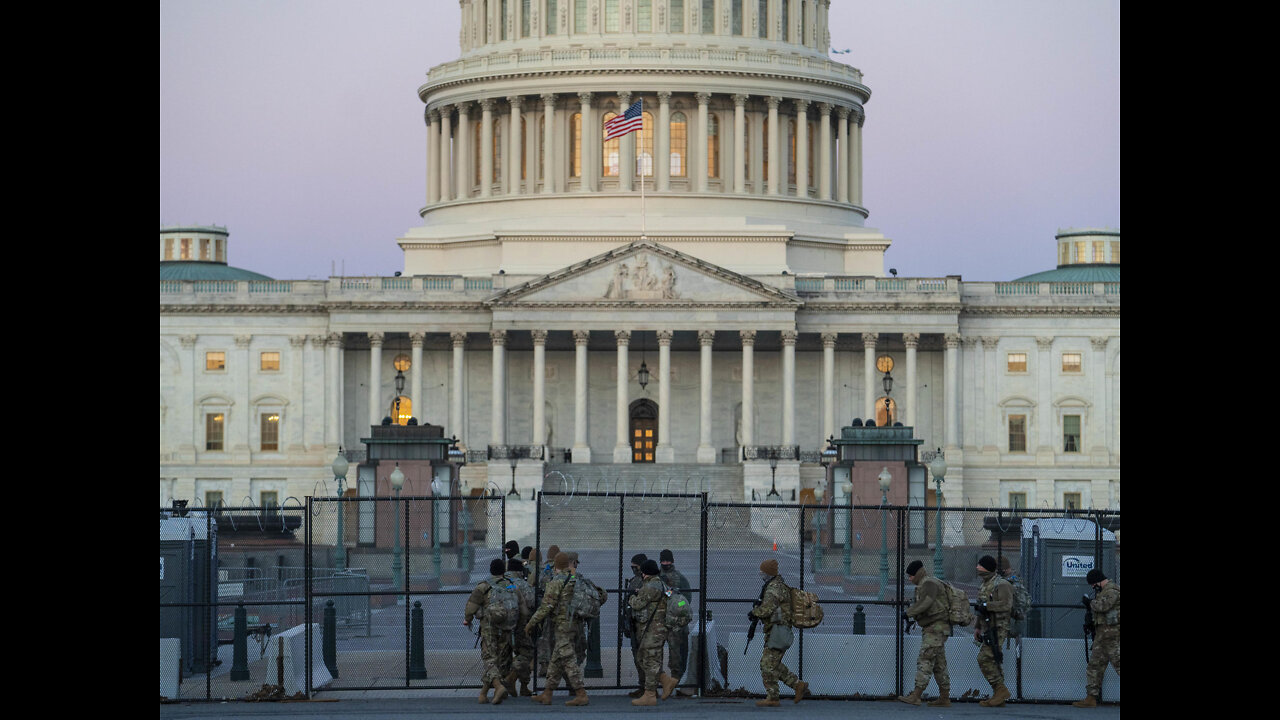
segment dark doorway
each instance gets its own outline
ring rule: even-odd
[[[630,432],[633,463],[654,463],[658,437],[658,406],[650,400],[640,399],[630,405]]]

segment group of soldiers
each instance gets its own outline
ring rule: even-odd
[[[607,604],[608,594],[580,574],[578,554],[550,545],[544,566],[536,549],[511,541],[504,546],[504,558],[496,558],[490,562],[490,576],[475,586],[466,603],[463,624],[470,629],[475,618],[480,620],[479,636],[484,670],[478,702],[499,704],[509,695],[521,695],[548,706],[553,694],[563,678],[573,696],[564,705],[581,706],[589,704],[581,669],[587,650],[586,621],[574,607],[574,595],[580,586],[594,592],[597,605]],[[627,581],[624,632],[631,640],[634,659],[640,680],[639,687],[630,694],[635,706],[655,706],[660,694],[662,700],[670,699],[687,667],[689,627],[668,628],[665,618],[667,601],[673,591],[688,597],[691,587],[686,577],[675,568],[672,551],[665,549],[660,552],[660,564],[640,553],[631,559],[632,577]],[[530,687],[534,658],[545,682],[543,693],[535,696]],[[663,648],[668,647],[668,673],[662,670]],[[498,596],[515,609],[504,610]]]
[[[999,562],[988,554],[979,560],[975,570],[982,583],[978,591],[977,606],[980,610],[974,629],[974,641],[981,646],[977,658],[979,668],[992,689],[992,695],[978,704],[987,707],[1002,707],[1012,694],[1005,684],[1002,664],[996,659],[1000,648],[1011,635],[1021,637],[1020,624],[1026,620],[1014,618],[1015,598],[1022,587],[1007,558],[1002,556]],[[907,566],[906,574],[915,587],[914,601],[902,616],[919,624],[922,636],[914,687],[910,694],[897,698],[904,703],[919,705],[931,678],[936,681],[940,696],[927,704],[931,707],[950,707],[950,686],[945,647],[952,628],[948,588],[939,580],[929,576],[922,562],[916,559]],[[1109,662],[1120,673],[1120,586],[1095,568],[1087,574],[1086,581],[1095,591],[1094,598],[1087,598],[1095,630],[1095,638],[1086,673],[1086,698],[1072,704],[1077,707],[1097,707],[1101,699],[1102,676]]]

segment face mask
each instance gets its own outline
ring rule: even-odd
[[[637,566],[632,565],[633,574],[637,576],[638,576],[642,573],[640,573],[640,568]]]
[[[759,574],[760,578],[762,582],[767,581],[773,576],[767,574],[762,571]]]

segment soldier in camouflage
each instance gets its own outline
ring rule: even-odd
[[[950,684],[945,649],[947,639],[951,634],[951,626],[949,618],[949,598],[947,589],[938,579],[929,576],[921,561],[915,560],[906,567],[906,574],[915,587],[914,603],[904,612],[903,617],[912,619],[919,625],[921,633],[921,647],[917,661],[917,670],[913,692],[906,696],[899,696],[898,700],[909,704],[920,705],[922,696],[931,678],[936,680],[939,690],[939,698],[927,704],[931,707],[950,707]]]
[[[1012,564],[1007,555],[1001,555],[999,559],[1000,574],[1010,583],[1014,591],[1015,605],[1019,590],[1026,590],[1014,570]],[[1025,635],[1027,618],[1015,618],[1011,616],[1009,634],[1018,642],[1020,648],[1021,638]]]
[[[627,579],[625,589],[628,600],[638,593],[643,584],[643,576],[641,572],[641,567],[648,558],[645,554],[640,553],[633,556],[630,561],[630,568],[633,576]],[[628,694],[633,698],[639,698],[644,694],[645,682],[645,674],[641,665],[639,651],[641,635],[637,629],[633,629],[630,635],[633,657],[639,680],[637,689]],[[623,612],[631,612],[628,605]]]
[[[779,681],[795,690],[795,703],[800,702],[809,686],[787,668],[782,660],[785,651],[768,647],[768,638],[775,625],[790,625],[790,593],[785,583],[778,573],[778,565],[775,559],[769,558],[760,565],[761,578],[764,584],[761,602],[748,613],[748,620],[759,620],[764,622],[765,644],[760,663],[762,678],[767,694],[765,699],[756,702],[757,707],[778,707],[780,694]]]
[[[539,676],[545,678],[549,662],[551,649],[554,644],[554,627],[552,623],[546,623],[545,627],[541,628],[537,640],[537,655],[536,660],[539,671]],[[560,551],[557,545],[550,545],[545,564],[537,574],[535,585],[536,594],[540,602],[547,586],[553,577],[553,562]]]
[[[581,667],[585,662],[588,645],[589,621],[583,620],[579,629],[575,650],[577,662]],[[571,564],[575,574],[580,580],[586,579],[579,570],[580,563],[578,553],[574,552],[568,552]],[[602,606],[606,604],[608,597],[605,591],[596,586],[598,602]]]
[[[516,680],[520,683],[520,695],[532,697],[533,693],[529,686],[535,651],[533,639],[524,630],[525,619],[520,622],[515,631],[513,640],[514,658],[511,671],[504,679],[504,683],[512,694],[515,694]],[[536,604],[535,592],[532,586],[527,582],[524,570],[524,565],[519,559],[510,559],[508,563],[507,571],[503,576],[515,584],[527,607],[534,608]]]
[[[502,681],[511,672],[512,660],[512,634],[497,627],[485,614],[481,614],[480,638],[481,642],[481,655],[484,666],[481,689],[478,700],[481,704],[491,702],[486,695],[491,686],[494,691],[492,704],[500,704],[509,691]],[[473,620],[485,607],[492,587],[509,582],[504,576],[506,562],[500,558],[495,558],[490,565],[490,577],[478,584],[470,595],[465,607],[463,624],[470,629]],[[527,607],[521,607],[521,620],[527,619]]]
[[[546,674],[547,684],[542,694],[531,699],[545,705],[551,705],[553,691],[563,677],[574,695],[565,705],[570,706],[583,706],[589,703],[580,667],[576,662],[575,647],[577,631],[581,624],[578,618],[574,617],[570,607],[577,580],[568,554],[561,552],[555,558],[553,579],[548,582],[539,607],[524,628],[527,634],[534,634],[539,624],[548,619],[555,628],[555,637]]]
[[[975,628],[975,641],[981,645],[977,661],[984,677],[992,685],[993,691],[991,698],[980,701],[979,705],[987,707],[1002,707],[1011,694],[1004,682],[1003,666],[995,661],[993,647],[982,642],[981,638],[989,622],[995,626],[997,644],[1003,646],[1007,638],[1013,602],[1013,588],[997,571],[997,560],[988,554],[980,559],[975,569],[982,582],[978,594],[978,604],[985,608],[989,619],[984,621],[980,615]]]
[[[683,627],[668,631],[667,645],[668,649],[668,663],[669,675],[678,681],[682,679],[686,671],[691,630],[687,624]],[[660,554],[660,577],[667,587],[676,589],[687,599],[691,599],[691,585],[685,576],[674,567],[674,555],[670,549],[663,549]],[[663,694],[662,699],[668,699],[669,694]],[[689,696],[681,691],[678,695]]]
[[[630,703],[636,706],[655,706],[657,702],[657,686],[660,681],[666,697],[678,682],[661,671],[663,649],[667,636],[667,629],[665,624],[666,600],[665,589],[659,577],[660,571],[658,563],[646,558],[640,569],[643,581],[638,591],[627,601],[632,610],[635,628],[632,632],[639,635],[639,648],[637,652],[637,661],[643,673],[643,694]]]
[[[1095,568],[1088,573],[1086,580],[1095,590],[1095,596],[1090,602],[1095,629],[1094,642],[1086,670],[1086,698],[1072,704],[1077,707],[1097,707],[1101,700],[1102,679],[1108,663],[1112,664],[1118,676],[1120,672],[1120,589],[1118,583],[1107,578],[1100,569]]]

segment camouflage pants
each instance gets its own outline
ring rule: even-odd
[[[995,661],[993,647],[983,644],[977,656],[977,663],[984,677],[991,685],[993,689],[1004,684],[1004,674],[1002,665]],[[997,628],[997,635],[998,645],[1003,646],[1007,638],[1007,631],[1003,628]]]
[[[550,662],[551,651],[555,643],[555,635],[553,622],[545,621],[542,626],[539,633],[537,643],[537,662],[540,677],[546,677],[546,673]]]
[[[580,666],[585,662],[588,644],[589,623],[581,623],[576,634],[575,651],[577,661]]]
[[[530,679],[532,665],[535,653],[535,648],[532,638],[525,634],[522,628],[518,627],[514,634],[514,658],[511,669],[516,673],[518,679],[527,683]]]
[[[583,687],[584,683],[581,669],[576,659],[575,637],[564,637],[570,633],[560,633],[550,653],[550,658],[546,675],[547,687],[553,690],[557,688],[563,676],[569,688],[575,691]]]
[[[511,671],[512,661],[512,632],[486,628],[482,629],[481,640],[481,655],[484,666],[484,673],[482,677],[482,682],[486,687],[490,684],[505,677]]]
[[[949,697],[950,686],[945,647],[947,640],[951,633],[949,622],[940,622],[922,628],[921,648],[918,657],[914,688],[923,692],[927,687],[931,678],[935,678],[939,689],[940,697]]]
[[[799,678],[785,666],[782,659],[786,651],[766,647],[763,652],[760,663],[762,679],[769,699],[776,700],[780,697],[779,681],[793,689]]]
[[[681,680],[687,668],[690,634],[688,626],[673,630],[669,630],[667,639],[669,676]]]
[[[663,624],[654,622],[645,634],[636,653],[637,665],[641,675],[641,683],[645,691],[656,690],[659,676],[662,672],[663,649],[667,638],[667,629]]]
[[[1086,689],[1088,695],[1100,698],[1103,678],[1108,662],[1115,668],[1118,676],[1120,672],[1120,633],[1118,625],[1107,626],[1098,624],[1086,672]]]

